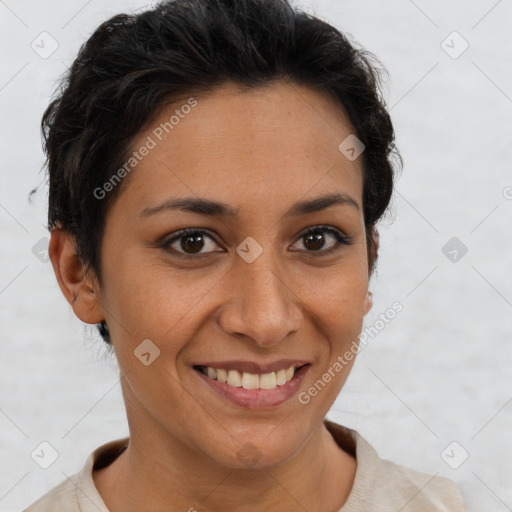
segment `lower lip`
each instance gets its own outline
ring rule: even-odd
[[[215,380],[211,379],[200,371],[193,369],[194,373],[215,392],[223,398],[238,406],[250,409],[265,409],[277,407],[294,396],[297,392],[305,375],[309,371],[310,365],[306,365],[296,371],[293,378],[285,384],[269,390],[261,389],[257,389],[247,390],[241,387],[233,387]]]

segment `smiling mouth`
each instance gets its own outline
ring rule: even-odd
[[[210,379],[226,384],[230,387],[237,388],[242,388],[248,390],[258,390],[260,389],[271,390],[285,385],[292,380],[296,372],[310,364],[305,364],[300,366],[291,366],[286,369],[281,369],[277,371],[259,374],[255,373],[244,372],[234,369],[227,370],[200,365],[192,367],[197,371],[205,375]]]

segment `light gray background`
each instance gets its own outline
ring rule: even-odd
[[[370,325],[397,300],[405,309],[362,350],[349,381],[328,416],[357,430],[375,446],[381,456],[429,473],[447,476],[458,483],[470,511],[512,511],[512,384],[511,380],[512,344],[511,224],[512,220],[512,1],[318,0],[300,4],[348,33],[379,57],[390,73],[384,89],[405,163],[392,206],[392,214],[381,225],[381,247],[377,274],[372,282],[375,304],[364,325]],[[75,0],[47,2],[0,0],[1,53],[0,84],[1,123],[0,254],[0,334],[0,511],[19,510],[83,466],[86,456],[100,444],[128,434],[115,362],[106,355],[95,329],[80,324],[61,294],[49,262],[43,262],[31,251],[46,233],[46,188],[41,186],[31,205],[27,200],[28,192],[43,181],[39,121],[61,74],[72,61],[78,49],[100,22],[119,12],[141,8],[147,3],[123,0],[104,2]],[[44,440],[60,453],[54,464],[44,471],[32,460],[31,453]],[[60,46],[45,60],[31,48],[32,41],[40,42],[46,30]],[[444,255],[441,248],[454,236],[464,243],[469,252],[454,262]],[[470,456],[458,469],[452,469],[440,455],[453,440],[463,447],[448,451],[450,463],[455,466],[464,448]],[[465,42],[452,32],[457,31],[470,47],[455,59]]]

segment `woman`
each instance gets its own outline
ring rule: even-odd
[[[61,289],[80,321],[97,325],[102,338],[116,351],[131,436],[97,448],[81,471],[29,507],[26,511],[286,511],[461,511],[465,508],[454,483],[381,460],[373,448],[355,431],[324,419],[350,373],[363,321],[372,304],[368,283],[377,258],[378,240],[376,224],[388,207],[393,187],[394,130],[379,93],[377,73],[366,51],[356,50],[340,32],[316,18],[295,10],[285,0],[174,0],[137,15],[119,15],[102,24],[81,49],[56,99],[49,105],[43,120],[49,175],[50,258]]]

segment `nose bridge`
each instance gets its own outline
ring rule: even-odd
[[[224,310],[222,327],[231,334],[243,334],[250,337],[261,346],[270,346],[280,342],[292,332],[299,329],[302,316],[295,295],[285,282],[282,268],[275,254],[269,249],[265,248],[257,258],[249,263],[241,256],[234,264],[231,275],[232,282],[230,288],[232,292],[231,300]]]

